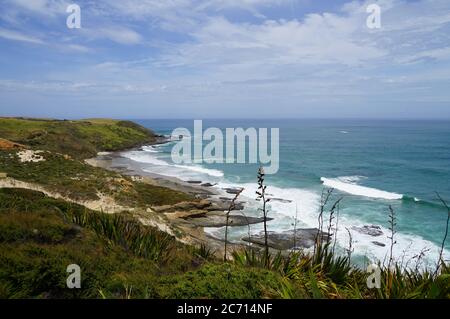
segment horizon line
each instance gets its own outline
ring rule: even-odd
[[[190,117],[178,117],[174,118],[164,117],[132,117],[110,116],[112,117],[104,116],[86,116],[88,117],[79,116],[57,117],[47,116],[5,115],[0,115],[0,118],[14,118],[35,119],[58,120],[78,120],[101,119],[128,120],[134,121],[135,120],[188,120],[192,121],[197,120],[281,120],[285,121],[304,120],[341,120],[384,121],[443,121],[441,122],[450,121],[450,117],[443,118],[431,117],[424,118],[410,117],[412,118],[404,117],[377,117],[373,118],[369,117],[274,117],[262,117],[258,118],[244,117],[206,117],[202,118]]]

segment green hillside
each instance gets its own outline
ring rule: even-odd
[[[12,118],[0,118],[0,137],[15,142],[29,146],[36,149],[45,150],[66,154],[78,159],[93,157],[100,151],[111,151],[124,149],[155,141],[155,134],[151,131],[139,125],[129,121],[112,120],[102,119],[92,119],[72,121],[66,120],[36,119]]]

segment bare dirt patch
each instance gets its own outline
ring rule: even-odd
[[[25,146],[21,144],[16,143],[5,139],[0,138],[0,150],[20,149],[25,148]]]

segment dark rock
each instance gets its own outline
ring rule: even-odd
[[[372,243],[376,245],[381,247],[385,247],[386,245],[383,243],[376,241],[372,241]]]
[[[201,186],[206,187],[212,187],[218,184],[204,183],[202,184],[201,185]]]
[[[315,242],[317,237],[318,237],[325,242],[329,241],[331,237],[330,234],[323,232],[320,233],[317,228],[311,228],[309,229],[297,229],[296,231],[292,230],[287,231],[278,233],[274,232],[268,232],[268,243],[269,247],[279,250],[284,250],[300,248],[309,248],[313,246]],[[253,235],[251,238],[245,237],[241,240],[259,245],[264,246],[264,233],[262,232],[257,235]],[[295,248],[294,245],[294,232],[295,234]]]
[[[240,188],[224,188],[224,189],[227,193],[236,195],[237,194],[242,191],[241,190]]]
[[[203,181],[198,181],[192,180],[194,181],[187,181],[187,183],[192,184],[201,184],[202,182]]]
[[[226,213],[218,211],[220,212],[209,212],[208,214],[199,216],[190,216],[184,219],[191,224],[202,227],[222,227],[226,226]],[[229,219],[229,227],[244,226],[252,224],[262,223],[264,219],[262,218],[251,217],[247,217],[240,215],[230,214]],[[267,218],[271,221],[272,219]]]
[[[375,237],[380,236],[383,234],[383,233],[380,226],[372,225],[366,225],[362,227],[357,227],[353,226],[352,229],[360,233]]]
[[[272,198],[269,200],[274,201],[275,201],[283,203],[292,203],[292,200],[290,200],[279,198]]]

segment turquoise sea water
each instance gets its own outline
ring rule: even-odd
[[[445,230],[446,212],[437,199],[436,192],[450,201],[450,121],[390,121],[348,120],[205,120],[202,127],[233,128],[280,128],[280,168],[277,174],[267,176],[268,192],[275,197],[289,200],[293,202],[272,202],[271,214],[275,219],[269,223],[270,230],[278,231],[290,229],[297,213],[300,227],[316,227],[318,207],[322,190],[326,187],[335,187],[335,198],[343,196],[338,227],[338,243],[343,249],[348,241],[347,228],[352,231],[356,255],[383,260],[386,256],[388,243],[387,234],[388,206],[392,205],[397,215],[398,232],[395,253],[398,258],[411,258],[423,249],[429,249],[427,262],[432,263],[435,258]],[[142,163],[147,163],[149,172],[178,177],[185,180],[199,180],[220,183],[215,187],[219,189],[229,186],[242,186],[246,188],[243,195],[248,204],[248,214],[258,215],[257,204],[254,200],[256,187],[256,172],[258,165],[242,164],[231,164],[173,165],[170,154],[174,144],[170,143],[157,147],[129,153],[125,156]],[[137,122],[162,134],[170,134],[174,128],[185,127],[193,133],[193,120],[139,120]],[[384,234],[378,237],[363,235],[351,228],[371,224],[381,226]],[[247,227],[235,227],[233,231],[235,241],[248,232]],[[212,235],[221,236],[221,229],[210,229]],[[375,245],[373,241],[384,243],[386,247]],[[251,232],[257,232],[261,229],[256,225]],[[450,249],[450,239],[445,248]],[[446,250],[446,258],[450,257]]]

